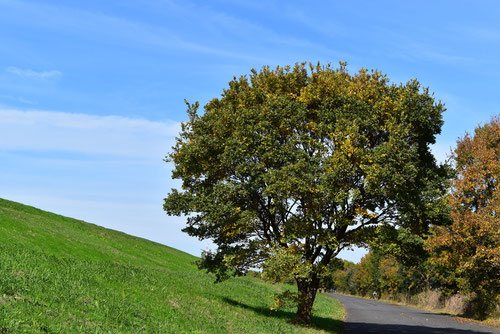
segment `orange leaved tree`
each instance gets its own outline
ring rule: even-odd
[[[467,135],[458,141],[454,156],[457,173],[450,198],[451,214],[453,222],[449,227],[439,227],[435,229],[436,235],[428,240],[427,245],[432,254],[431,260],[436,268],[441,268],[446,285],[453,286],[463,292],[471,293],[474,297],[468,311],[471,315],[483,319],[499,300],[500,282],[500,192],[498,184],[500,176],[500,117],[495,117],[486,125],[476,128],[474,136]]]

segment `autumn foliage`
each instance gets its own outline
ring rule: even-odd
[[[232,80],[219,98],[215,98],[205,105],[203,113],[198,113],[198,103],[188,105],[189,120],[184,123],[176,144],[168,159],[174,163],[173,177],[182,180],[182,188],[172,190],[166,198],[164,208],[170,215],[187,215],[186,232],[201,239],[210,239],[217,246],[217,250],[203,254],[199,266],[215,274],[218,279],[244,274],[251,268],[261,268],[263,277],[273,281],[288,279],[295,281],[297,288],[297,310],[295,322],[311,323],[313,305],[318,289],[327,285],[336,256],[342,249],[365,244],[378,226],[400,226],[415,234],[425,233],[429,225],[441,222],[444,169],[438,166],[429,148],[441,128],[444,106],[414,79],[402,85],[392,84],[386,76],[377,71],[362,70],[351,75],[343,63],[339,68],[304,63],[272,69],[267,67]]]
[[[500,173],[500,118],[496,117],[489,123],[476,129],[474,136],[467,135],[459,141],[454,154],[456,165],[457,177],[453,182],[452,193],[450,197],[451,215],[453,223],[447,227],[435,227],[435,236],[429,239],[427,245],[433,256],[431,258],[436,274],[440,276],[445,287],[473,293],[474,301],[471,305],[470,314],[482,318],[493,308],[498,299],[500,288],[500,191],[498,184]]]
[[[492,121],[476,129],[474,135],[467,135],[458,141],[452,157],[455,173],[449,184],[449,194],[447,198],[449,209],[449,219],[440,226],[434,225],[427,235],[417,236],[402,228],[390,228],[386,226],[379,228],[375,237],[370,243],[370,251],[358,264],[344,263],[344,267],[333,274],[335,288],[345,292],[370,296],[373,290],[383,297],[418,304],[429,307],[446,308],[452,311],[480,319],[487,317],[492,314],[499,305],[500,279],[500,220],[498,216],[500,209],[498,180],[500,175],[500,117],[494,117]]]

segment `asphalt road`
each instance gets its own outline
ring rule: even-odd
[[[347,312],[347,316],[343,334],[361,334],[378,333],[389,334],[393,333],[404,334],[471,334],[487,333],[500,334],[500,330],[495,328],[488,327],[466,322],[459,322],[450,316],[389,304],[373,300],[369,300],[337,294],[329,294],[333,297],[339,300],[345,307]]]

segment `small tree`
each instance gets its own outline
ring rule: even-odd
[[[361,70],[355,76],[348,73],[344,63],[337,70],[329,66],[298,64],[292,67],[264,68],[260,71],[252,70],[251,75],[232,79],[220,98],[213,99],[205,107],[202,116],[197,113],[198,103],[188,105],[189,120],[182,125],[182,130],[169,159],[175,166],[173,177],[183,180],[182,190],[172,189],[163,206],[169,215],[187,215],[187,226],[184,231],[201,239],[211,239],[217,247],[216,252],[205,252],[199,266],[215,273],[218,280],[234,275],[242,275],[250,268],[261,267],[264,277],[275,281],[291,277],[296,282],[298,307],[295,319],[297,323],[310,323],[314,300],[325,275],[330,275],[329,264],[341,250],[354,245],[362,245],[375,226],[383,224],[406,227],[414,233],[424,232],[430,223],[438,221],[439,211],[434,209],[442,196],[441,180],[445,173],[436,163],[429,149],[441,127],[443,107],[415,79],[404,85],[390,84],[387,77],[376,71]]]
[[[432,252],[431,262],[437,274],[440,274],[442,283],[446,286],[461,290],[476,295],[471,305],[472,309],[468,310],[470,314],[479,318],[484,318],[494,307],[498,300],[500,288],[500,190],[498,186],[500,175],[500,118],[496,117],[489,123],[476,129],[473,137],[467,135],[458,141],[457,147],[454,153],[454,159],[456,163],[457,177],[453,182],[453,190],[450,199],[452,223],[449,227],[436,227],[435,236],[427,241],[427,246]]]

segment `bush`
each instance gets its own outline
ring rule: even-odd
[[[467,308],[471,298],[471,296],[469,296],[461,294],[455,294],[445,300],[445,309],[451,313],[456,314],[464,314]]]
[[[434,309],[438,309],[443,308],[443,297],[441,292],[436,290],[426,290],[416,295],[416,298],[417,304],[424,307]]]

